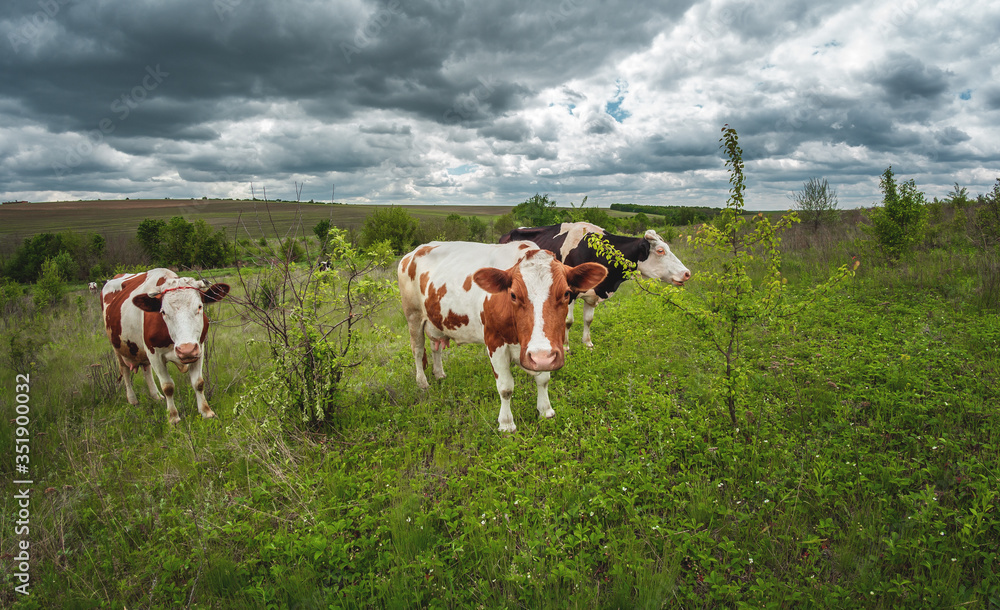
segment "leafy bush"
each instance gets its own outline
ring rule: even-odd
[[[362,247],[367,248],[378,242],[387,240],[391,243],[395,253],[402,254],[411,248],[414,244],[414,236],[417,229],[417,221],[406,212],[403,208],[393,206],[374,210],[366,219],[362,230],[361,241]]]
[[[874,236],[878,247],[890,261],[896,261],[912,252],[915,246],[923,240],[927,219],[924,194],[917,189],[913,178],[897,186],[891,166],[884,171],[880,183],[880,187],[883,193],[883,205],[872,210],[870,216],[872,224],[868,231]]]
[[[548,195],[541,195],[537,194],[518,205],[512,211],[514,218],[524,226],[542,226],[555,224],[559,218],[557,210],[555,209],[556,201],[549,199]]]
[[[502,236],[514,229],[518,226],[514,217],[513,213],[508,213],[500,216],[493,222],[493,230],[494,242]]]
[[[63,295],[65,288],[65,283],[58,263],[55,258],[48,259],[43,263],[41,276],[35,285],[33,299],[36,307],[40,308],[46,306],[55,304],[62,300]]]
[[[330,259],[337,264],[337,270],[332,276],[326,273],[297,273],[286,259],[256,280],[239,275],[246,294],[252,295],[251,299],[232,299],[243,311],[243,315],[264,330],[275,368],[261,377],[241,401],[242,409],[261,401],[284,415],[290,408],[302,423],[313,425],[323,422],[338,399],[342,377],[349,370],[362,364],[364,359],[357,342],[360,325],[371,325],[371,317],[395,296],[395,283],[376,271],[386,262],[384,255],[363,256],[348,242],[344,230],[330,229]],[[387,241],[380,241],[374,247],[384,252]]]

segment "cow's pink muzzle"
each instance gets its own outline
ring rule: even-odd
[[[182,363],[187,364],[193,363],[199,359],[201,355],[201,349],[199,344],[195,343],[178,344],[175,348],[175,352],[178,358]]]

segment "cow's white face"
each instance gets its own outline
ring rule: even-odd
[[[650,248],[649,256],[644,261],[640,261],[637,266],[642,276],[649,279],[657,279],[664,282],[670,282],[677,286],[681,286],[691,277],[691,273],[671,251],[668,245],[653,229],[646,231],[644,237],[649,244]]]
[[[197,361],[201,356],[201,345],[204,339],[206,324],[204,309],[206,304],[220,300],[228,294],[229,286],[225,284],[217,284],[210,286],[203,281],[196,281],[181,277],[179,281],[172,281],[165,284],[158,291],[147,294],[141,294],[133,298],[133,303],[144,311],[152,313],[159,312],[169,337],[169,344],[173,344],[176,360],[186,364]],[[154,345],[154,347],[166,347],[166,345]]]
[[[575,267],[566,267],[549,252],[542,250],[531,250],[526,253],[525,258],[511,269],[505,271],[493,268],[481,269],[474,274],[475,283],[492,295],[485,304],[484,317],[496,319],[511,319],[516,337],[494,336],[487,332],[486,343],[491,353],[514,338],[520,346],[520,363],[523,368],[535,371],[550,371],[560,369],[564,362],[563,343],[566,316],[573,291],[586,291],[600,283],[608,272],[603,266],[595,263],[585,263]]]

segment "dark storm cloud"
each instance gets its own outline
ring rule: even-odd
[[[229,193],[248,181],[306,181],[320,193],[335,181],[357,198],[402,197],[421,202],[460,201],[463,196],[509,204],[546,186],[573,201],[587,188],[611,198],[657,198],[664,189],[679,189],[678,199],[691,202],[719,185],[718,129],[726,122],[739,128],[747,160],[761,167],[758,184],[779,185],[821,169],[865,184],[894,158],[903,156],[950,173],[936,181],[949,186],[956,170],[981,179],[998,166],[993,121],[974,114],[1000,109],[1000,89],[993,86],[995,59],[993,25],[1000,17],[990,4],[969,8],[978,18],[958,39],[940,35],[964,17],[910,2],[882,6],[797,0],[634,3],[611,0],[491,3],[469,0],[339,0],[334,2],[243,0],[178,0],[164,3],[67,0],[8,0],[0,9],[0,198],[33,198],[49,193],[116,196]],[[770,163],[795,158],[795,167],[770,176]]]
[[[906,53],[892,53],[869,70],[869,78],[883,89],[886,100],[892,103],[903,103],[916,101],[931,102],[942,96],[948,88],[951,74],[935,66],[927,66],[920,60]]]

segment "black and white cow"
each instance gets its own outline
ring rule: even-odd
[[[584,300],[584,316],[583,343],[588,347],[593,347],[590,334],[590,327],[597,304],[611,297],[621,284],[627,279],[625,271],[612,264],[604,257],[599,255],[588,243],[588,236],[593,233],[601,235],[621,252],[627,260],[637,264],[637,268],[643,277],[656,279],[681,286],[691,277],[691,273],[671,251],[667,243],[653,230],[648,230],[639,238],[615,235],[594,224],[583,222],[558,224],[542,227],[516,229],[501,237],[500,244],[512,241],[530,240],[542,248],[552,251],[566,265],[574,266],[586,262],[596,262],[606,265],[609,274],[599,285],[592,289],[577,295]],[[568,330],[574,320],[572,305],[567,320],[567,344],[568,340]]]

